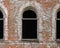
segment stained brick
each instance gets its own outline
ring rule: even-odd
[[[47,45],[45,44],[41,44],[37,47],[40,48],[47,48]]]
[[[50,48],[56,48],[56,46],[52,45],[54,46],[50,46]]]
[[[20,44],[19,46],[18,44],[18,48],[25,48],[25,45],[24,44]]]
[[[49,19],[49,17],[46,17],[46,16],[51,16],[52,17],[52,10],[53,10],[54,5],[56,5],[56,4],[60,4],[60,1],[59,0],[4,0],[4,4],[8,11],[8,22],[7,23],[8,23],[8,32],[7,33],[8,33],[8,36],[7,37],[8,37],[8,40],[7,41],[8,43],[4,42],[5,45],[2,46],[0,46],[1,48],[25,48],[28,44],[27,43],[34,43],[34,42],[24,42],[22,40],[20,40],[20,38],[18,38],[18,35],[19,37],[22,37],[20,36],[22,34],[20,33],[20,35],[18,33],[21,32],[21,30],[18,30],[22,28],[19,28],[19,27],[21,27],[21,22],[20,21],[22,21],[22,19],[20,17],[22,17],[22,14],[21,13],[23,12],[22,8],[27,7],[27,6],[33,6],[33,7],[36,7],[37,11],[36,13],[37,13],[37,16],[39,16],[40,17],[39,20],[41,20],[43,22],[40,24],[40,22],[39,22],[39,27],[38,27],[40,29],[40,27],[42,23],[42,31],[40,32],[39,30],[38,32],[40,32],[39,34],[41,34],[42,36],[41,38],[38,36],[39,38],[38,39],[44,38],[42,39],[42,42],[40,40],[38,40],[39,42],[37,43],[38,45],[37,48],[48,48],[48,43],[50,43],[51,44],[51,46],[49,46],[49,48],[56,48],[56,46],[55,45],[57,45],[56,41],[53,42],[53,41],[51,42],[49,40],[51,40],[50,37],[52,37],[53,39],[56,39],[51,36],[53,35],[52,31],[48,31],[48,29],[52,30],[52,19],[51,18]],[[26,48],[36,48],[35,45],[32,44],[30,44],[30,46]],[[14,42],[12,42],[13,44],[9,43],[9,41],[14,41]],[[57,48],[60,47],[60,44],[57,46]],[[44,18],[48,18],[48,19],[44,20]],[[56,43],[54,46],[53,43]],[[16,26],[18,27],[16,28]],[[15,37],[14,35],[16,35]],[[17,43],[15,41],[17,41]],[[26,45],[24,43],[26,43]],[[40,43],[42,43],[41,45]],[[49,8],[50,8],[50,11]],[[23,42],[23,45],[22,42]],[[22,6],[24,6],[22,7]],[[39,6],[37,7],[37,6]],[[21,11],[22,10],[22,12]],[[18,18],[16,19],[16,18]],[[51,29],[50,28],[51,27]],[[0,2],[1,3],[1,2]],[[42,10],[43,10],[43,11]],[[44,16],[45,16],[45,17]],[[44,17],[44,18],[43,18]],[[21,19],[21,20],[20,20]],[[18,22],[19,21],[19,22]],[[16,25],[16,26],[15,26]],[[19,29],[18,29],[19,28]],[[16,32],[15,32],[16,31]],[[20,42],[19,42],[20,41]]]
[[[10,6],[9,0],[5,0],[4,5],[5,3],[5,5],[9,10]]]
[[[13,41],[17,40],[19,38],[17,37],[10,37],[12,36],[8,37],[8,40]]]

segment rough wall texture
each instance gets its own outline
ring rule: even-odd
[[[3,4],[7,10],[8,13],[6,14],[7,18],[6,16],[7,20],[6,18],[7,22],[7,30],[6,28],[7,32],[6,30],[7,33],[5,33],[5,38],[3,43],[0,43],[0,48],[60,48],[60,47],[59,43],[56,43],[56,38],[55,23],[56,11],[59,9],[60,5],[60,0],[1,0],[0,3],[1,4]],[[21,37],[22,35],[22,30],[21,32],[22,28],[21,29],[22,24],[21,21],[22,23],[22,18],[23,10],[24,12],[25,8],[27,9],[29,8],[26,8],[30,6],[36,9],[36,11],[38,19],[38,33],[37,31],[38,35],[38,41],[40,42],[23,42]]]

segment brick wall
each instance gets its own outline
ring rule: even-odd
[[[59,10],[60,2],[59,0],[1,0],[0,3],[4,5],[8,12],[7,14],[8,16],[7,15],[8,20],[7,18],[8,22],[6,23],[8,23],[7,27],[8,27],[6,32],[8,33],[4,33],[8,35],[6,36],[5,34],[5,38],[7,38],[7,39],[3,41],[5,42],[0,43],[0,48],[60,48],[59,43],[56,43],[56,37],[54,36],[56,36],[55,32],[56,34],[55,29],[54,24],[55,26],[54,22],[55,23],[54,21],[55,17],[53,17],[57,15],[55,14],[57,10],[58,8]],[[39,26],[38,29],[39,29],[37,33],[38,33],[38,41],[40,42],[24,42],[20,39],[23,39],[21,38],[22,34],[22,30],[21,32],[22,28],[21,29],[22,24],[21,21],[22,23],[22,17],[23,11],[27,9],[26,7],[28,7],[31,6],[36,9],[37,16],[39,20],[38,21],[39,24],[37,25]]]

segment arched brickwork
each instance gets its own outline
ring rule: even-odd
[[[52,12],[52,36],[54,41],[56,41],[56,24],[57,12],[60,7],[60,4],[57,4],[53,7]]]
[[[1,3],[0,4],[0,10],[2,11],[4,20],[4,39],[2,40],[7,40],[8,36],[8,25],[7,27],[8,23],[8,12],[6,7]]]
[[[18,20],[16,19],[18,23],[18,33],[20,38],[18,39],[21,40],[22,39],[21,35],[22,37],[22,15],[24,11],[30,9],[35,11],[37,15],[38,23],[37,22],[38,26],[37,27],[38,31],[37,29],[38,38],[39,42],[41,40],[39,32],[41,32],[43,28],[42,25],[42,17],[44,14],[42,6],[37,2],[31,1],[32,2],[27,1],[25,4],[24,2],[19,11],[18,18],[17,16]]]

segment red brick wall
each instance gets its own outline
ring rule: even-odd
[[[16,23],[15,18],[16,17],[13,17],[12,13],[12,9],[10,8],[14,7],[14,8],[13,12],[14,10],[13,15],[15,11],[14,3],[13,5],[9,0],[5,0],[4,5],[7,7],[8,11],[8,40],[6,41],[13,41],[5,44],[2,44],[2,47],[0,44],[1,48],[28,48],[25,46],[27,46],[30,48],[35,48],[35,45],[33,43],[29,43],[29,46],[28,45],[24,43],[22,44],[23,43],[18,44],[18,43],[13,44],[12,42],[13,42],[19,39],[18,35],[19,34],[15,33],[15,24],[13,23]],[[54,43],[56,42],[48,43],[47,44],[48,38],[49,40],[49,34],[52,34],[47,32],[49,31],[42,31],[41,35],[42,34],[46,36],[43,36],[45,40],[43,40],[47,42],[45,44],[45,42],[43,43],[35,43],[37,44],[36,47],[39,48],[58,48],[55,46],[58,46]],[[44,9],[44,13],[45,12],[50,8],[54,8],[52,7],[58,3],[60,3],[59,0],[53,0],[49,1],[43,0],[36,0],[36,2],[40,3]],[[17,36],[12,36],[10,35],[15,35],[13,34],[17,34]],[[31,1],[32,1],[33,0],[31,0]],[[26,2],[27,2],[27,1],[26,0]],[[12,17],[12,18],[11,19],[11,17]],[[44,25],[44,22],[43,23]],[[51,26],[51,25],[50,24],[50,26]],[[52,45],[51,46],[51,44],[52,44]]]

